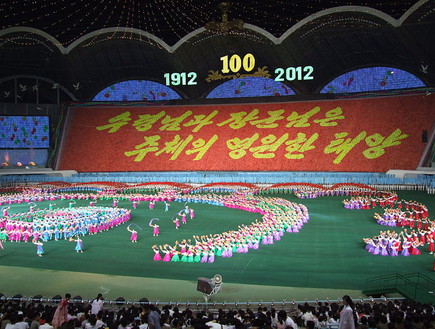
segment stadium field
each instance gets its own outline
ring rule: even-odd
[[[336,299],[346,293],[359,298],[366,279],[384,274],[418,272],[434,278],[433,257],[427,251],[427,246],[419,247],[423,255],[404,257],[375,256],[365,251],[363,238],[375,236],[382,230],[402,230],[398,228],[379,226],[373,218],[375,212],[381,213],[383,209],[353,210],[345,209],[342,202],[345,197],[336,196],[320,197],[316,199],[298,199],[292,194],[271,194],[266,196],[281,197],[307,206],[311,218],[298,233],[287,233],[272,245],[261,245],[259,249],[240,254],[236,253],[230,258],[216,257],[214,263],[190,263],[153,261],[153,245],[174,244],[176,240],[191,239],[193,235],[215,234],[237,229],[238,225],[250,223],[261,218],[259,214],[251,213],[240,210],[198,203],[187,204],[195,210],[195,217],[177,231],[171,217],[185,207],[184,203],[172,202],[169,212],[165,212],[163,202],[157,202],[153,210],[149,209],[148,202],[143,202],[134,210],[131,201],[120,201],[118,207],[132,209],[132,220],[101,234],[83,236],[84,253],[75,253],[75,243],[65,240],[44,242],[44,257],[36,257],[36,246],[31,243],[3,242],[4,250],[0,250],[0,267],[1,293],[10,296],[20,293],[26,296],[42,295],[48,297],[67,292],[89,299],[101,291],[106,299],[115,299],[122,296],[129,300],[137,300],[143,297],[157,301],[203,301],[202,294],[195,289],[198,277],[212,278],[217,273],[223,277],[222,291],[211,298],[218,302],[253,301],[285,301],[324,298]],[[423,203],[429,208],[429,217],[435,204],[434,197],[420,191],[398,191],[399,198]],[[151,218],[158,218],[161,234],[155,238],[148,224]],[[138,228],[138,243],[132,243],[126,227],[131,224]],[[11,205],[10,214],[28,211],[28,204]],[[57,200],[56,207],[67,207],[68,200]],[[99,200],[97,206],[111,206],[111,201]],[[38,208],[48,208],[49,201],[37,203]],[[77,201],[76,207],[89,205],[89,201]]]

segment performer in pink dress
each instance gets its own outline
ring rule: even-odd
[[[176,217],[175,220],[172,221],[176,224],[175,225],[176,229],[179,229],[180,223],[180,221],[178,217]]]
[[[159,225],[155,224],[151,224],[150,227],[153,227],[153,236],[159,236]]]
[[[155,254],[153,259],[155,260],[153,261],[162,261],[162,256],[161,258],[159,247],[158,249],[157,245],[153,245],[155,246],[152,246],[152,248]]]
[[[186,224],[187,222],[187,218],[186,213],[182,212],[184,213],[178,214],[182,216],[181,217],[182,224]]]
[[[3,207],[2,211],[3,213],[3,217],[8,217],[8,209],[9,211],[10,207]]]
[[[130,229],[129,225],[127,228],[127,229],[130,233],[131,231],[131,237],[130,239],[132,243],[136,243],[138,239],[138,235],[136,230]]]
[[[164,253],[164,256],[162,260],[165,262],[170,262],[172,257],[171,255],[171,251],[168,248],[169,245],[167,244],[163,246],[160,246],[161,251]]]

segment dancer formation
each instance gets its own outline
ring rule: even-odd
[[[0,240],[18,242],[22,241],[27,242],[30,240],[42,240],[46,242],[50,240],[70,239],[80,235],[94,234],[105,231],[130,219],[130,211],[126,209],[122,209],[106,207],[80,207],[71,209],[67,208],[54,210],[39,210],[27,213],[20,213],[8,216],[4,216],[0,221]]]
[[[342,187],[331,190],[315,188],[297,188],[294,193],[300,198],[314,198],[333,195],[350,196],[350,198],[342,201],[346,209],[357,210],[371,209],[377,207],[383,210],[382,214],[377,213],[373,214],[377,224],[391,228],[387,231],[380,231],[378,235],[370,238],[364,238],[363,241],[366,245],[365,249],[373,255],[390,256],[400,256],[421,255],[420,247],[427,245],[427,252],[433,254],[435,250],[434,246],[435,236],[435,222],[429,219],[427,207],[423,204],[415,201],[399,200],[397,193],[389,191],[379,191],[367,186],[351,187],[341,183]],[[393,226],[403,230],[399,232],[392,229]]]
[[[192,239],[182,239],[182,241],[175,241],[173,245],[166,244],[152,246],[155,261],[200,263],[213,263],[216,257],[232,257],[234,253],[247,253],[251,249],[258,249],[261,245],[272,244],[280,239],[286,233],[297,233],[309,219],[308,209],[303,205],[294,203],[284,199],[263,197],[250,194],[237,193],[229,195],[206,194],[202,195],[190,195],[177,200],[193,203],[207,203],[219,206],[238,209],[259,214],[262,218],[249,225],[242,225],[235,230],[212,235],[193,236]],[[187,207],[178,213],[174,221],[176,230],[180,227],[179,215],[182,225],[186,223],[187,213],[190,217],[190,220],[194,218],[194,214],[191,208]]]
[[[28,188],[19,193],[11,193],[0,196],[1,217],[0,218],[0,248],[4,248],[4,242],[32,242],[37,248],[37,255],[41,257],[44,253],[43,244],[49,241],[67,240],[76,243],[75,249],[76,253],[82,253],[85,248],[81,237],[103,232],[127,222],[131,219],[131,210],[117,207],[120,200],[131,202],[131,208],[135,209],[142,203],[147,202],[149,210],[153,210],[158,202],[163,203],[165,213],[174,208],[179,207],[173,216],[168,215],[163,218],[152,218],[147,225],[152,233],[153,241],[157,241],[160,234],[161,220],[172,222],[174,229],[181,229],[190,222],[198,220],[192,206],[199,203],[237,209],[258,214],[258,219],[248,225],[240,225],[237,229],[217,234],[194,235],[182,238],[170,244],[153,243],[153,261],[199,263],[213,263],[217,257],[231,258],[235,253],[247,253],[251,250],[279,241],[284,234],[299,232],[310,217],[306,206],[285,199],[265,196],[269,192],[258,190],[234,188],[225,191],[218,187],[211,189],[189,190],[177,188],[165,188],[157,189],[152,193],[145,193],[131,189],[77,187],[66,190],[51,188]],[[350,197],[343,201],[344,208],[352,210],[378,208],[383,209],[383,214],[375,213],[374,217],[377,223],[389,228],[374,237],[362,239],[366,245],[366,250],[374,255],[405,256],[422,254],[419,248],[427,244],[428,253],[434,253],[435,223],[428,218],[428,210],[426,206],[415,201],[400,200],[395,192],[387,191],[378,191],[369,187],[355,186],[345,184],[329,189],[301,185],[291,187],[291,192],[301,199],[339,195]],[[131,243],[138,243],[138,230],[144,230],[139,225],[132,223],[127,226]],[[30,211],[22,213],[12,213],[15,204],[27,203]],[[67,200],[68,207],[55,209],[55,200]],[[111,200],[113,207],[103,207],[97,206],[99,200]],[[88,207],[75,207],[77,200],[90,202]],[[49,201],[48,209],[38,209],[38,202]],[[399,233],[393,227],[403,229]]]
[[[365,249],[373,255],[390,256],[400,256],[421,255],[422,251],[419,248],[427,245],[427,253],[434,254],[435,250],[434,246],[435,238],[435,221],[429,220],[427,207],[423,204],[415,201],[399,200],[397,193],[390,191],[379,191],[367,186],[358,186],[358,184],[340,184],[335,189],[324,189],[318,186],[312,187],[302,187],[296,186],[293,191],[296,196],[302,199],[336,195],[345,196],[350,196],[350,198],[343,200],[343,204],[346,209],[357,210],[371,209],[377,207],[383,210],[382,214],[377,213],[373,214],[377,224],[391,228],[385,231],[380,231],[378,235],[373,237],[362,239],[366,245]],[[392,230],[393,226],[404,230],[400,231]]]
[[[420,247],[427,245],[427,250],[430,254],[434,254],[435,226],[435,222],[430,220],[428,216],[428,210],[425,205],[414,201],[399,200],[397,194],[393,192],[384,192],[379,194],[352,197],[348,200],[344,200],[345,207],[351,209],[368,209],[379,206],[383,209],[383,214],[375,213],[374,218],[379,225],[386,226],[391,229],[379,232],[378,236],[362,239],[366,244],[366,250],[374,255],[391,256],[400,256],[421,255]],[[403,230],[399,232],[392,230],[393,226]]]
[[[5,241],[16,242],[27,242],[31,241],[37,248],[36,253],[40,258],[44,254],[44,250],[43,246],[45,242],[52,241],[67,240],[76,243],[75,249],[77,253],[83,253],[84,247],[83,240],[79,237],[87,235],[93,235],[110,229],[130,220],[131,216],[131,210],[113,207],[96,207],[96,196],[88,194],[76,194],[54,193],[50,191],[44,191],[40,189],[35,189],[31,190],[26,190],[20,194],[8,194],[0,197],[0,204],[3,216],[0,219],[0,243]],[[10,214],[9,212],[14,205],[22,203],[28,203],[30,207],[28,212]],[[67,208],[62,208],[54,209],[55,203],[51,202],[59,199],[66,200],[70,200]],[[74,207],[76,200],[83,200],[85,199],[90,200],[90,207]],[[43,201],[50,201],[48,209],[37,209],[37,202]]]
[[[54,189],[29,189],[21,193],[4,195],[0,197],[3,215],[0,219],[0,241],[23,242],[32,241],[37,247],[37,255],[42,257],[44,243],[50,241],[66,240],[77,243],[75,249],[80,254],[85,249],[81,237],[99,233],[126,222],[131,218],[130,210],[118,208],[119,200],[131,202],[132,209],[136,209],[141,202],[149,202],[149,210],[153,210],[157,202],[164,202],[165,212],[174,207],[176,203],[185,205],[171,219],[176,230],[190,222],[197,219],[192,204],[202,203],[258,213],[259,219],[250,225],[242,225],[235,230],[213,235],[195,236],[177,241],[172,244],[154,245],[154,260],[171,261],[213,263],[216,257],[230,257],[235,253],[245,253],[252,249],[258,249],[261,245],[272,244],[280,239],[286,233],[298,232],[309,219],[307,207],[283,199],[258,196],[253,191],[237,192],[228,195],[211,193],[183,193],[178,189],[163,189],[154,194],[134,193],[119,194],[117,190],[93,190],[89,193],[90,188],[75,187],[72,193]],[[139,226],[133,223],[127,226],[132,243],[137,243]],[[28,203],[30,208],[27,213],[8,213],[13,207],[21,203]],[[152,218],[149,223],[154,237],[158,237],[160,232],[159,218]],[[55,209],[56,200],[68,200],[68,208]],[[97,207],[98,201],[112,199],[112,207]],[[37,202],[50,201],[48,209],[37,209]],[[79,200],[89,200],[89,207],[74,207]]]

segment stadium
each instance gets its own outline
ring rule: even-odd
[[[101,292],[107,302],[132,304],[151,301],[158,305],[234,307],[293,305],[298,303],[341,300],[343,294],[362,301],[400,299],[429,303],[435,302],[434,249],[435,227],[431,210],[435,207],[435,93],[435,2],[428,0],[391,2],[381,1],[172,1],[51,1],[12,0],[0,5],[0,101],[0,222],[0,292],[3,300],[56,300],[69,291],[80,300],[90,300]]]

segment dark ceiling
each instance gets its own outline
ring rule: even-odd
[[[125,0],[121,1],[109,0],[8,0],[0,4],[0,102],[11,102],[13,91],[22,86],[37,86],[38,92],[29,88],[21,93],[23,103],[27,94],[33,102],[36,93],[40,98],[35,101],[49,103],[67,100],[89,101],[101,90],[114,83],[131,79],[143,79],[164,83],[163,76],[165,72],[197,72],[203,82],[194,88],[182,87],[174,88],[184,98],[193,100],[202,98],[222,81],[205,84],[204,79],[211,70],[219,70],[220,57],[230,54],[254,54],[259,67],[265,65],[270,69],[310,64],[316,71],[315,81],[295,82],[288,85],[302,95],[315,95],[322,86],[341,74],[357,68],[373,66],[389,66],[404,69],[420,78],[429,87],[435,87],[435,0],[359,1],[318,0],[232,1],[228,17],[229,21],[239,19],[246,23],[243,29],[224,33],[202,29],[211,21],[222,22],[222,12],[219,7],[220,1],[198,0]],[[59,94],[57,85],[61,86]]]
[[[211,21],[220,21],[222,12],[219,5],[222,1],[204,0],[66,0],[9,0],[0,3],[0,13],[2,18],[0,22],[0,29],[21,26],[37,28],[49,34],[66,46],[85,34],[104,28],[115,27],[128,27],[146,31],[160,38],[171,46],[189,33],[204,26]],[[372,0],[361,1],[350,0],[251,0],[249,1],[230,1],[229,20],[240,19],[245,22],[262,28],[276,37],[280,36],[296,23],[317,12],[339,6],[365,6],[381,11],[397,20],[418,1],[414,0],[398,0],[394,1]]]

